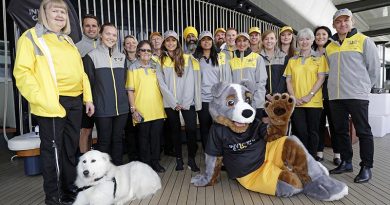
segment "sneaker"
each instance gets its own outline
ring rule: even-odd
[[[182,158],[176,158],[176,166],[175,170],[178,171],[183,170],[183,163],[184,165]]]
[[[194,158],[189,158],[188,162],[188,166],[191,171],[195,172],[199,172],[200,170],[198,166],[197,166]]]

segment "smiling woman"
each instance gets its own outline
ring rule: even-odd
[[[125,127],[127,120],[129,109],[125,87],[126,71],[126,58],[124,54],[118,51],[116,44],[117,44],[117,30],[114,24],[110,23],[106,23],[102,25],[100,32],[100,44],[97,48],[90,52],[83,58],[84,66],[92,85],[93,98],[95,99],[96,111],[94,116],[97,130],[98,140],[98,150],[107,153],[111,156],[112,160],[115,165],[122,165],[122,131]]]
[[[32,28],[26,31],[18,40],[14,71],[16,84],[20,92],[30,104],[32,113],[37,120],[40,130],[40,150],[43,167],[44,190],[46,197],[45,204],[57,204],[61,202],[71,202],[74,197],[74,187],[73,183],[76,177],[75,158],[78,147],[79,132],[81,124],[82,104],[82,98],[86,106],[88,115],[92,115],[94,111],[90,86],[87,76],[84,72],[80,55],[72,40],[66,35],[70,33],[70,27],[67,4],[61,0],[45,0],[41,1],[38,23]]]

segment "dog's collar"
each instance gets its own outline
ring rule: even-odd
[[[114,198],[116,197],[117,183],[115,176],[114,178],[113,176],[111,180],[114,184],[113,197]],[[83,187],[79,188],[78,187],[77,192],[80,192],[88,189],[92,187],[93,186],[85,186]],[[93,181],[98,181],[104,177],[105,175],[99,178],[97,178]]]

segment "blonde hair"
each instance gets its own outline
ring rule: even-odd
[[[40,5],[38,18],[38,22],[42,24],[45,28],[50,29],[49,25],[48,24],[47,17],[45,11],[48,8],[55,7],[64,9],[66,12],[67,17],[66,24],[61,30],[61,32],[67,35],[69,35],[71,31],[71,27],[68,13],[69,9],[68,10],[68,5],[62,0],[43,0]]]

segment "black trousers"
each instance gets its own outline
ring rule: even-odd
[[[164,122],[164,120],[162,119],[157,119],[159,120],[155,120],[141,123],[138,124],[139,127],[138,138],[140,154],[140,161],[141,161],[150,165],[151,165],[152,162],[159,161],[160,155],[160,139]]]
[[[73,185],[77,175],[76,170],[77,163],[76,158],[76,154],[78,149],[80,132],[82,115],[82,97],[76,97],[60,96],[59,100],[61,105],[66,109],[66,115],[64,118],[54,117],[46,117],[36,116],[39,127],[40,133],[39,132],[41,142],[40,147],[40,153],[43,171],[42,173],[44,182],[43,183],[43,187],[47,198],[56,197],[61,197],[57,194],[67,194],[71,189],[75,189]],[[56,144],[58,153],[60,176],[60,181],[57,187],[57,177],[54,144]]]
[[[324,99],[323,102],[323,110],[321,116],[319,128],[319,140],[318,147],[317,151],[322,152],[324,149],[324,144],[326,128],[326,117],[328,120],[331,142],[331,144],[333,151],[333,153],[340,153],[336,140],[334,127],[333,124],[333,118],[330,112],[329,104],[329,100],[328,99]]]
[[[212,118],[209,112],[209,103],[207,102],[202,102],[202,109],[199,111],[197,111],[199,121],[200,125],[200,131],[201,139],[203,150],[205,150],[209,134],[209,130],[212,124]]]
[[[138,126],[134,126],[132,122],[132,115],[130,112],[128,115],[127,122],[125,126],[125,148],[127,148],[127,150],[129,161],[134,161],[139,159],[138,139],[137,135],[138,131]]]
[[[185,128],[187,140],[188,154],[188,158],[195,158],[197,149],[196,138],[196,114],[194,106],[191,106],[189,110],[181,110],[181,112],[185,122]],[[168,125],[169,123],[173,143],[175,147],[176,158],[182,158],[182,151],[181,130],[181,126],[180,122],[179,111],[174,110],[170,108],[164,108],[167,115]]]
[[[308,151],[315,158],[317,151],[318,143],[319,135],[318,137],[319,129],[319,125],[322,109],[323,108],[303,108],[297,107],[294,111],[292,117],[292,124],[294,128],[296,134]]]
[[[349,135],[349,114],[351,117],[356,130],[357,137],[359,138],[360,154],[361,161],[359,166],[367,166],[371,168],[373,167],[373,163],[374,147],[373,137],[370,126],[368,120],[368,109],[369,101],[367,100],[347,99],[349,100],[331,100],[330,103],[331,114],[335,116],[333,120],[333,124],[335,128],[335,133],[336,139],[340,149],[341,155],[342,160],[350,162],[352,159],[353,154],[351,142],[351,139]]]
[[[117,116],[109,117],[95,117],[95,122],[97,130],[98,140],[98,150],[102,152],[108,153],[111,157],[114,164],[118,166],[122,165],[123,161],[122,157],[123,153],[123,139],[124,129],[127,121],[128,113]]]

